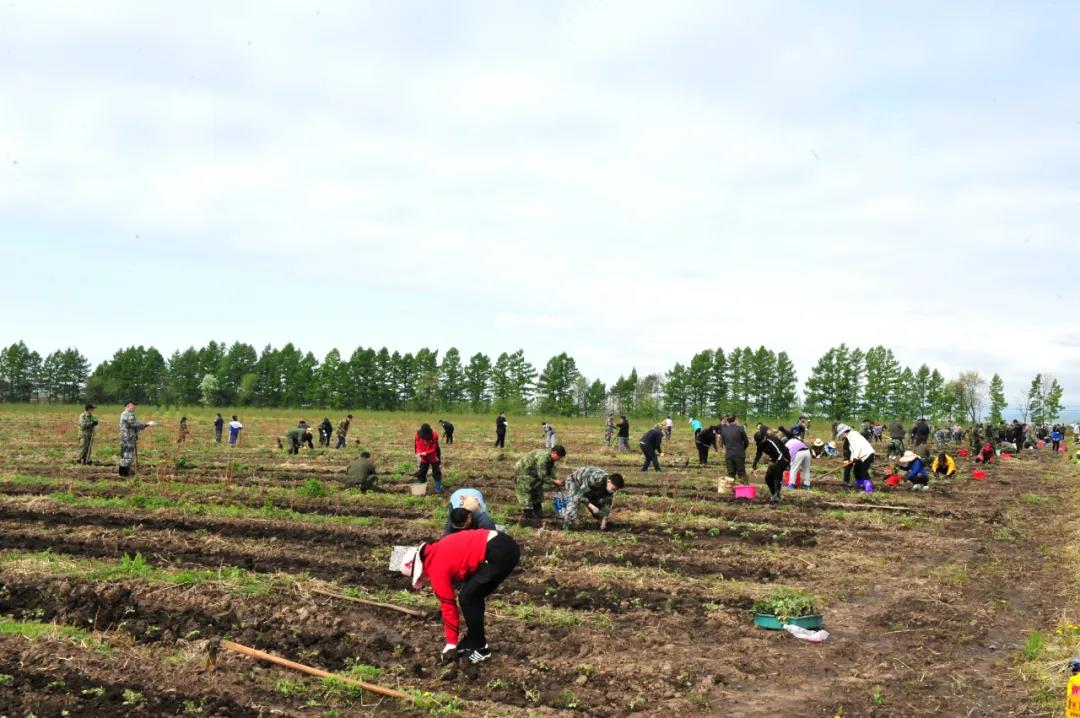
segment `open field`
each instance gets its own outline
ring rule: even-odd
[[[517,526],[512,481],[513,461],[526,450],[540,447],[539,418],[512,418],[505,455],[492,447],[493,417],[455,417],[455,445],[443,447],[446,490],[469,485],[482,490],[495,516],[524,547],[522,564],[488,604],[494,660],[476,671],[447,674],[434,660],[443,640],[440,622],[328,598],[316,591],[332,591],[436,611],[431,591],[405,592],[405,578],[385,570],[391,546],[439,536],[446,511],[443,497],[410,497],[405,473],[412,469],[411,437],[421,417],[398,414],[358,414],[346,450],[321,450],[288,457],[273,442],[301,417],[317,425],[323,412],[247,411],[242,445],[233,451],[210,442],[213,411],[188,410],[195,439],[176,447],[177,412],[141,407],[138,418],[162,422],[140,441],[140,474],[132,481],[116,477],[118,408],[101,408],[94,466],[76,466],[78,408],[16,407],[0,409],[9,438],[0,459],[0,715],[73,716],[631,715],[734,716],[1051,716],[1060,714],[1061,664],[1079,637],[1077,468],[1045,451],[990,466],[986,482],[971,481],[969,460],[960,460],[959,479],[934,483],[930,492],[880,491],[868,496],[846,493],[836,477],[822,479],[813,492],[787,491],[782,506],[740,503],[715,492],[720,463],[699,470],[688,429],[679,424],[662,474],[640,474],[640,454],[616,455],[602,447],[602,420],[555,421],[569,454],[559,475],[588,463],[625,473],[629,488],[616,497],[612,530],[601,534],[590,521],[569,535],[550,517],[542,529]],[[814,593],[833,637],[815,646],[751,625],[750,605],[780,585]],[[206,639],[216,636],[390,687],[416,692],[419,700],[407,705],[224,653],[215,671],[205,671]],[[358,444],[374,453],[383,491],[365,494],[341,489],[344,467]],[[645,426],[632,420],[631,446]],[[817,474],[838,465],[834,460],[816,463]]]

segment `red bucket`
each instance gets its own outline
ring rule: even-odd
[[[785,471],[783,478],[785,487],[791,485],[790,476],[790,471]],[[795,478],[795,486],[801,486],[802,484],[801,472],[797,472]]]
[[[1045,446],[1045,442],[1042,440],[1037,440],[1036,445],[1037,448],[1042,448]]]
[[[1012,455],[1008,453],[1003,452],[1000,456],[1001,459],[1006,460],[1011,459]]]
[[[968,457],[970,456],[970,452],[966,449],[959,449],[958,452],[958,456],[961,457]]]
[[[986,476],[986,472],[981,470],[976,470],[972,472],[972,479],[977,480],[984,480]]]
[[[902,481],[902,477],[898,475],[892,475],[886,478],[886,484],[891,487],[895,487]]]

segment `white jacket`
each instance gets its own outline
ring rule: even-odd
[[[875,455],[874,449],[864,436],[852,429],[846,433],[846,437],[848,441],[852,460],[862,461],[870,457]]]

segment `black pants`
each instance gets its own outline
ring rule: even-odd
[[[426,483],[428,470],[429,466],[431,469],[432,477],[438,486],[442,481],[441,463],[432,463],[424,462],[420,464],[416,481],[418,483]]]
[[[453,433],[454,432],[450,431],[449,432],[445,432],[445,442],[448,444],[453,444]]]
[[[862,460],[856,460],[852,465],[856,486],[861,482],[870,480],[870,468],[873,462],[874,456],[872,455]]]
[[[707,444],[696,443],[699,459],[699,465],[706,465],[708,461],[709,448],[711,447]]]
[[[929,474],[921,474],[909,479],[913,485],[928,485],[929,481]]]
[[[1060,440],[1055,440],[1053,441],[1052,442],[1052,448],[1054,452],[1058,452],[1060,445]]]
[[[463,585],[459,592],[458,599],[468,632],[466,638],[458,643],[459,649],[476,649],[485,647],[487,643],[485,631],[485,605],[486,599],[516,567],[520,558],[520,547],[508,534],[499,533],[487,543],[485,559],[478,569]]]
[[[660,472],[661,470],[658,460],[656,451],[651,447],[641,444],[640,446],[645,458],[643,466],[641,470],[647,472],[651,464],[656,472]]]
[[[222,429],[219,428],[215,428],[214,433],[216,443],[221,443],[222,439]]]
[[[505,446],[505,431],[497,432],[496,440],[494,446],[498,448]]]
[[[740,456],[734,457],[730,456],[726,456],[725,461],[728,477],[733,478],[746,478],[745,465],[745,456]]]
[[[790,468],[790,463],[786,461],[781,462],[779,461],[770,464],[766,470],[765,477],[765,481],[770,491],[773,496],[779,496],[783,482],[783,474]]]

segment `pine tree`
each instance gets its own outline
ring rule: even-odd
[[[540,401],[540,409],[541,413],[569,416],[576,414],[577,410],[574,397],[574,388],[579,375],[574,359],[564,352],[551,358],[539,376],[537,383],[537,390]]]
[[[462,365],[460,351],[455,347],[450,347],[445,354],[439,368],[440,403],[443,408],[449,411],[455,410],[465,400],[465,377]]]
[[[776,370],[772,390],[772,414],[779,418],[793,416],[798,410],[798,402],[797,387],[798,379],[794,364],[786,352],[782,351],[776,355]]]
[[[709,403],[711,386],[714,382],[714,356],[712,350],[705,350],[694,355],[689,364],[686,376],[687,396],[689,403],[689,410],[693,415],[700,416],[706,412]]]
[[[713,353],[713,360],[709,388],[708,406],[714,416],[722,416],[725,412],[729,395],[727,358],[723,349],[718,347]]]
[[[1042,374],[1037,374],[1032,381],[1027,395],[1026,408],[1025,414],[1029,415],[1032,423],[1041,424],[1044,420],[1045,411],[1042,401],[1044,392],[1042,384]]]
[[[664,384],[663,401],[666,411],[674,414],[683,415],[687,414],[688,398],[688,374],[686,369],[682,364],[677,362],[667,374]]]
[[[603,382],[597,379],[590,384],[587,395],[586,402],[586,415],[594,415],[603,411],[605,407],[607,398],[607,391]]]
[[[1003,410],[1007,407],[1007,402],[1005,397],[1003,380],[996,372],[992,377],[989,386],[989,421],[995,425],[1000,424],[1003,420]]]
[[[473,411],[487,411],[490,407],[492,398],[491,392],[492,367],[490,358],[484,354],[478,353],[471,357],[464,373],[465,394]]]
[[[754,411],[759,417],[774,416],[772,405],[772,393],[776,371],[776,355],[762,345],[750,356],[747,386],[747,393]],[[744,353],[744,359],[750,352]]]

